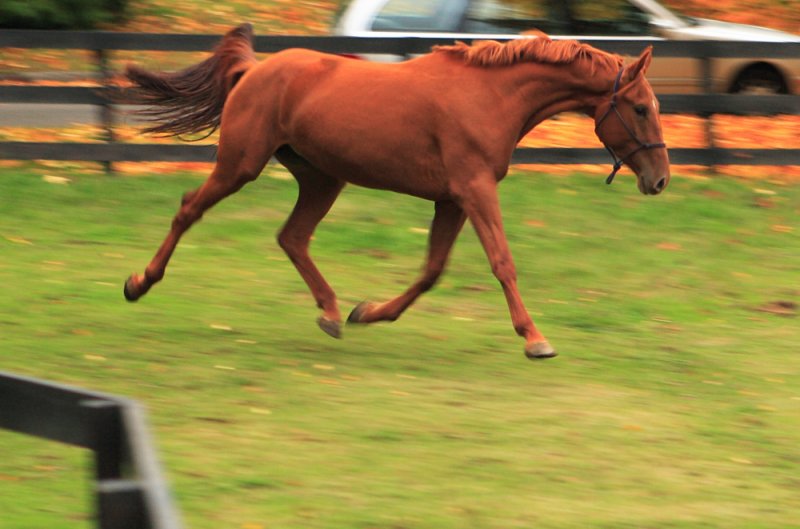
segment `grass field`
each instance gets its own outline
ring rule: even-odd
[[[502,295],[471,228],[464,229],[443,282],[394,324],[345,329],[344,340],[334,341],[316,328],[317,311],[302,281],[274,242],[274,235],[294,202],[295,186],[278,167],[216,208],[183,239],[164,281],[136,305],[124,302],[121,285],[130,272],[142,270],[164,235],[183,191],[200,184],[196,174],[113,178],[78,171],[47,179],[39,167],[0,168],[0,369],[132,397],[147,407],[163,464],[188,527],[257,529],[768,528],[800,528],[800,365],[797,305],[800,300],[800,187],[725,179],[691,180],[678,177],[661,197],[640,197],[628,175],[609,187],[596,177],[516,173],[501,186],[506,226],[519,271],[521,291],[535,320],[561,356],[535,364],[523,358],[523,342],[513,334]],[[412,282],[423,258],[431,204],[401,196],[349,187],[317,234],[313,254],[339,295],[345,313],[362,299],[385,300]],[[87,453],[0,430],[0,527],[9,528],[83,529],[92,526]]]

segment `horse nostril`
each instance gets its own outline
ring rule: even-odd
[[[654,188],[657,192],[661,192],[666,186],[666,181],[667,183],[666,177],[662,178],[655,184]]]

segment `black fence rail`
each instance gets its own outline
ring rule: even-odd
[[[183,526],[173,504],[148,433],[144,413],[136,403],[127,399],[65,386],[0,371],[0,428],[92,450],[94,455],[95,473],[96,516],[99,529],[179,529]]]
[[[114,89],[106,84],[100,87],[0,86],[0,103],[38,103],[89,104],[99,106],[98,119],[106,131],[106,143],[64,143],[0,142],[0,159],[34,159],[100,161],[108,163],[118,161],[214,161],[214,146],[200,145],[127,144],[115,141],[113,116],[104,93]],[[101,83],[110,78],[107,66],[109,54],[115,50],[191,51],[209,51],[219,39],[219,35],[155,34],[104,32],[5,30],[0,33],[0,47],[94,50]],[[584,39],[586,43],[607,51],[627,55],[638,55],[645,46],[652,44],[658,57],[686,57],[698,59],[706,86],[710,86],[711,60],[720,58],[745,57],[800,58],[800,43],[695,41],[607,40]],[[258,36],[255,40],[256,51],[266,53],[297,47],[309,48],[332,53],[363,54],[386,54],[408,56],[427,52],[433,45],[453,42],[437,38],[404,37]],[[743,95],[706,93],[689,95],[663,94],[659,96],[662,113],[692,114],[708,118],[716,114],[757,115],[800,114],[800,95]],[[718,148],[709,121],[706,130],[706,149],[670,148],[672,163],[709,166],[724,165],[800,165],[800,149],[740,148]],[[606,163],[609,157],[603,149],[569,148],[517,148],[512,159],[514,163],[570,164]]]

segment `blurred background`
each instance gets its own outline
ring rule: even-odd
[[[361,0],[353,2],[229,2],[222,5],[213,2],[101,1],[89,0],[60,4],[5,0],[0,6],[0,28],[96,29],[129,32],[221,34],[240,21],[252,22],[257,35],[424,36],[454,39],[509,37],[540,29],[556,37],[689,40],[796,42],[800,39],[800,15],[795,3],[784,0],[769,0],[709,3],[690,0],[624,0],[555,2],[551,0],[441,0],[434,2],[407,0]],[[104,54],[100,60],[94,50],[31,49],[0,47],[0,85],[91,86],[103,82],[103,76],[113,76],[131,61],[162,70],[179,69],[202,59],[203,52],[116,50]],[[793,57],[716,58],[710,62],[710,75],[705,76],[701,62],[693,57],[658,57],[658,53],[648,76],[658,94],[697,94],[705,91],[734,94],[797,94],[800,89],[800,59]],[[100,140],[112,134],[120,141],[142,141],[126,114],[108,114],[100,120],[97,106],[72,104],[49,107],[18,102],[0,102],[0,141]],[[794,148],[800,133],[800,118],[796,115],[749,116],[744,115],[664,115],[665,140],[672,147]],[[583,116],[567,115],[541,126],[523,141],[522,146],[581,147],[589,122]],[[739,167],[727,165],[714,168],[719,172],[744,177],[767,173],[793,179],[800,178],[797,166]],[[362,58],[385,61],[401,60],[400,56],[361,54]],[[551,167],[547,170],[569,173],[575,166]],[[686,172],[703,174],[704,168],[686,167]]]

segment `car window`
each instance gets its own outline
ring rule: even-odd
[[[650,31],[648,15],[637,8],[627,0],[605,0],[601,2],[594,0],[472,0],[464,24],[464,32],[479,33],[519,34],[538,30],[553,35],[592,35],[601,36],[648,35]]]
[[[389,0],[379,12],[373,21],[371,29],[375,31],[403,31],[454,32],[459,31],[466,11],[467,0]]]
[[[593,0],[567,0],[571,12],[572,26],[575,35],[620,36],[643,36],[651,34],[648,15],[626,0],[607,0],[600,2]]]
[[[471,33],[509,34],[519,34],[536,30],[552,33],[554,28],[558,26],[558,18],[554,19],[549,0],[473,0],[470,5],[464,25],[464,31]]]

